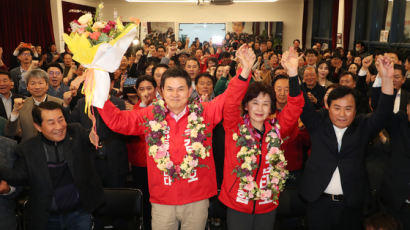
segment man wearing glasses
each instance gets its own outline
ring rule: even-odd
[[[17,58],[19,60],[20,66],[13,68],[10,72],[10,74],[13,80],[14,84],[14,90],[12,90],[16,93],[18,93],[19,87],[19,83],[22,78],[23,73],[24,73],[29,70],[30,64],[31,66],[33,53],[29,48],[20,48],[19,51]],[[30,95],[25,95],[28,96]]]

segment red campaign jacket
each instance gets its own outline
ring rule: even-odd
[[[132,136],[128,139],[126,144],[127,146],[128,155],[128,159],[132,166],[143,167],[147,167],[146,146],[145,137],[144,135],[140,135],[138,136]],[[139,106],[141,102],[142,101],[139,101],[133,106],[133,110],[138,110],[143,109]]]
[[[280,149],[284,151],[284,155],[286,160],[287,160],[287,164],[286,169],[290,171],[300,170],[303,166],[303,162],[304,152],[309,150],[310,146],[310,137],[308,131],[304,127],[300,128],[303,124],[299,119],[294,125],[292,129],[293,130],[288,139],[284,140],[280,148]],[[273,117],[277,117],[281,111],[277,110]]]
[[[205,165],[208,167],[197,167],[195,172],[187,179],[177,179],[171,182],[170,178],[157,168],[153,158],[147,155],[147,160],[148,180],[150,195],[150,201],[154,203],[168,205],[182,205],[209,198],[217,194],[216,175],[212,150],[210,150],[210,157],[199,160],[199,165]],[[107,126],[115,132],[127,135],[144,135],[148,128],[144,127],[145,119],[153,120],[153,105],[139,110],[123,111],[118,110],[108,99],[103,108],[104,109],[98,109],[101,116]],[[185,143],[189,140],[185,135],[189,112],[188,110],[183,117],[178,122],[168,114],[165,119],[170,127],[169,139],[170,143],[169,151],[171,155],[171,160],[176,164],[180,164],[186,154]],[[203,144],[206,146],[212,146],[212,130],[222,119],[222,113],[226,94],[222,94],[210,102],[201,103],[204,107],[203,118],[204,116],[204,124],[208,124],[205,133],[210,135]],[[149,147],[146,143],[146,151]],[[229,87],[226,92],[231,90]]]
[[[246,199],[243,195],[243,191],[239,189],[239,179],[233,171],[239,164],[236,156],[240,149],[232,138],[233,133],[239,133],[238,129],[238,124],[242,125],[244,122],[239,109],[242,100],[246,92],[246,87],[235,87],[241,81],[237,78],[233,78],[229,85],[233,90],[226,95],[226,100],[224,110],[224,126],[226,134],[225,137],[225,150],[224,173],[224,177],[219,197],[220,201],[230,208],[240,212],[259,214],[266,213],[276,209],[277,205],[270,200],[259,200],[255,201]],[[304,99],[301,92],[297,97],[288,97],[288,102],[284,109],[278,116],[278,120],[280,127],[280,134],[283,139],[293,134],[295,125],[302,111],[304,103]],[[266,183],[266,176],[270,173],[267,169],[269,166],[265,160],[261,164],[259,169],[254,170],[254,176],[259,187]],[[258,157],[257,164],[259,164],[260,159],[265,159],[267,152],[267,146],[265,140],[266,135],[272,128],[268,118],[265,122],[265,134],[263,138],[261,153]]]

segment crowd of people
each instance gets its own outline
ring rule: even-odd
[[[281,47],[273,47],[273,41],[231,32],[220,46],[208,41],[177,41],[171,36],[149,36],[140,47],[131,46],[122,58],[119,68],[111,74],[110,96],[103,108],[91,108],[93,116],[87,116],[85,99],[81,91],[87,69],[73,60],[73,55],[68,48],[60,54],[53,43],[43,55],[41,47],[22,42],[13,53],[19,66],[9,68],[3,62],[0,48],[0,229],[15,229],[17,224],[15,216],[16,204],[22,193],[29,193],[25,211],[25,221],[28,229],[91,229],[103,229],[104,225],[92,217],[93,212],[104,206],[103,188],[133,187],[143,191],[144,229],[204,229],[207,224],[213,228],[242,229],[280,229],[289,220],[306,229],[410,229],[410,125],[410,56],[404,58],[392,49],[368,53],[363,43],[357,42],[354,50],[324,50],[318,42],[309,49],[301,49],[299,40],[295,39],[292,47],[282,52]],[[124,229],[123,221],[117,220],[115,228]]]

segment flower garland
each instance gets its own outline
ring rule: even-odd
[[[170,129],[165,119],[166,115],[168,111],[163,100],[158,100],[153,103],[154,108],[153,109],[154,119],[146,121],[145,126],[149,128],[150,130],[146,137],[149,148],[149,156],[152,156],[157,165],[158,169],[168,174],[173,179],[181,178],[185,179],[189,178],[196,167],[201,167],[204,165],[198,165],[199,158],[204,159],[210,156],[209,149],[210,151],[210,146],[205,147],[202,143],[206,140],[207,136],[204,134],[207,125],[203,124],[204,118],[202,117],[203,107],[199,102],[192,100],[188,106],[189,111],[187,128],[190,132],[189,136],[191,145],[186,148],[187,152],[183,159],[182,163],[179,165],[175,165],[173,161],[170,159],[168,134]]]
[[[239,126],[239,135],[236,133],[233,134],[233,140],[237,141],[237,146],[241,146],[240,150],[237,154],[237,160],[242,163],[233,170],[240,180],[239,188],[243,190],[247,198],[251,200],[267,200],[271,199],[275,204],[278,199],[280,191],[283,191],[286,180],[288,176],[288,170],[284,169],[287,164],[284,156],[284,152],[279,148],[283,141],[281,140],[279,131],[280,127],[278,123],[274,118],[271,122],[272,128],[267,134],[265,140],[267,144],[267,152],[266,159],[269,163],[269,176],[267,180],[267,184],[265,188],[259,188],[253,176],[254,170],[258,168],[257,159],[257,155],[261,155],[261,149],[257,147],[259,146],[255,139],[257,135],[248,123],[249,123],[245,116],[245,124]]]

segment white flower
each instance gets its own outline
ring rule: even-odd
[[[192,145],[192,147],[194,150],[195,151],[202,149],[204,146],[203,147],[202,143],[198,142],[194,142]]]
[[[233,136],[233,140],[237,141],[239,137],[238,137],[237,133],[234,133]]]
[[[245,158],[245,162],[247,163],[251,163],[252,162],[252,158],[248,156],[246,157]]]
[[[82,25],[86,25],[90,22],[92,21],[92,17],[91,13],[87,13],[87,14],[81,16],[78,20],[78,22]]]
[[[285,158],[283,154],[280,154],[279,157],[280,161],[285,161]]]
[[[158,146],[157,145],[153,145],[149,147],[149,154],[151,155],[155,154],[158,150]]]
[[[198,131],[196,129],[192,129],[194,130],[191,130],[191,137],[196,138],[198,134]]]
[[[101,2],[98,6],[99,10],[100,9],[104,8],[104,4],[102,3]]]
[[[107,23],[103,22],[98,21],[94,23],[92,27],[93,30],[96,31],[99,29],[101,29],[105,28],[106,24]]]
[[[156,132],[160,130],[161,129],[161,125],[160,124],[156,122],[155,124],[151,126],[152,131]]]

